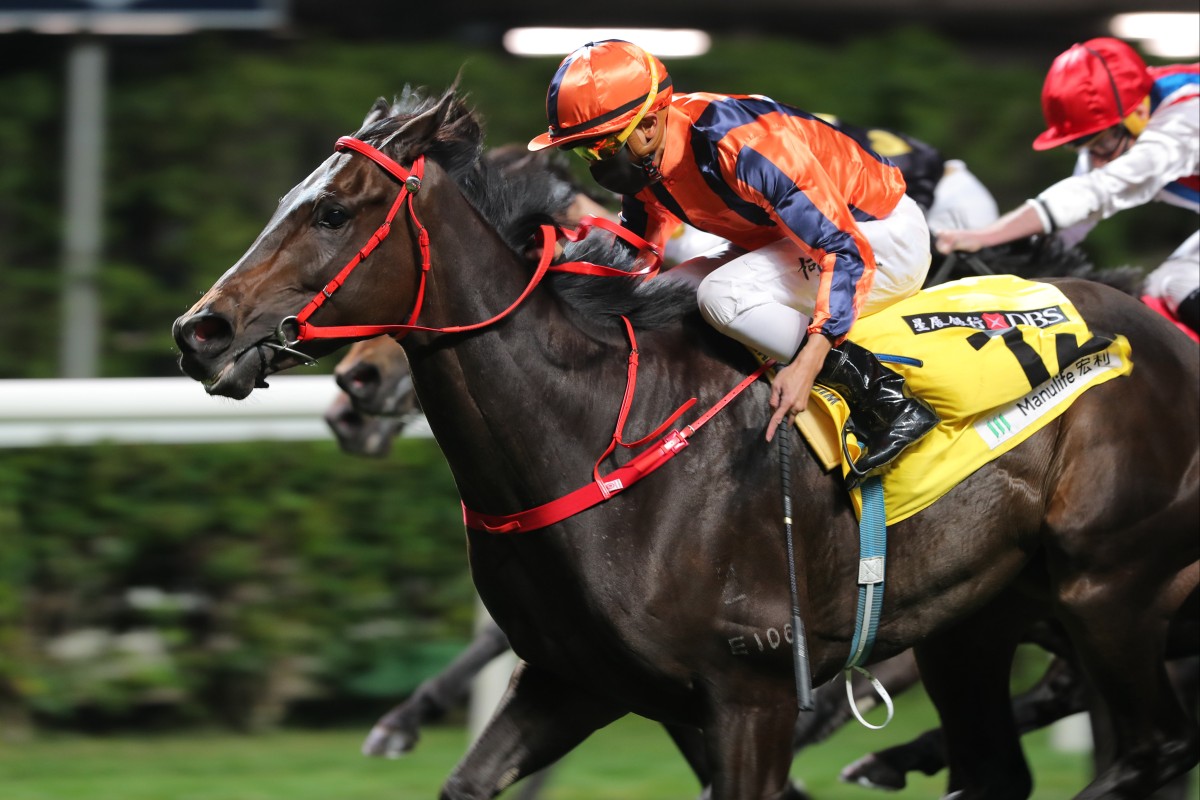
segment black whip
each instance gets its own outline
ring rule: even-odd
[[[811,711],[815,709],[806,637],[799,607],[792,524],[792,464],[789,431],[792,421],[789,416],[778,429],[777,434],[779,438],[784,525],[786,544],[793,634],[793,663],[799,711]]]

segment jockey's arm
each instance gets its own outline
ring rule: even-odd
[[[939,233],[937,237],[937,249],[945,255],[955,251],[975,252],[986,247],[991,247],[1049,232],[1050,228],[1045,218],[1045,213],[1039,206],[1037,200],[1030,200],[1023,205],[1007,213],[991,224],[980,229],[949,230]]]

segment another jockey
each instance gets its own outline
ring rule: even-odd
[[[1098,221],[1155,199],[1200,213],[1200,64],[1147,67],[1139,55],[1125,43],[1111,38],[1097,38],[1071,47],[1053,61],[1042,90],[1042,106],[1048,128],[1034,140],[1034,149],[1043,150],[1065,145],[1080,152],[1074,175],[1057,183],[990,225],[979,229],[940,232],[936,243],[940,252],[972,251],[1035,235],[1060,231],[1068,244],[1078,243]],[[1200,231],[1196,231],[1146,279],[1145,293],[1161,300],[1168,309],[1193,330],[1200,330]]]
[[[875,312],[919,290],[930,266],[929,233],[920,208],[906,193],[900,169],[811,114],[758,95],[674,94],[670,76],[660,60],[628,41],[610,40],[586,44],[562,60],[546,94],[549,130],[529,142],[530,150],[554,146],[570,149],[589,161],[591,174],[599,184],[623,196],[622,224],[660,246],[681,221],[730,241],[731,246],[694,258],[670,271],[697,286],[697,301],[706,320],[720,331],[786,364],[778,371],[771,390],[772,415],[765,436],[769,440],[786,416],[803,411],[815,380],[838,391],[852,408],[852,428],[867,450],[851,468],[858,477],[884,465],[939,423],[930,406],[906,393],[903,378],[844,337],[859,314]]]

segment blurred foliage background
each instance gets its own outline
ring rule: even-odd
[[[134,40],[111,47],[107,138],[104,260],[100,268],[103,302],[102,376],[176,375],[169,324],[241,256],[265,222],[280,196],[327,157],[337,136],[355,131],[375,97],[397,95],[407,83],[441,91],[457,76],[488,125],[490,145],[527,140],[544,126],[544,94],[558,58],[527,59],[451,44],[285,40],[238,45],[238,39],[203,35],[182,41]],[[945,39],[913,27],[836,46],[791,39],[717,38],[708,56],[669,63],[678,90],[760,93],[864,125],[891,127],[912,134],[967,162],[1007,210],[1072,169],[1070,152],[1035,153],[1028,144],[1042,126],[1038,100],[1045,64],[977,60]],[[0,266],[7,288],[0,296],[0,337],[21,345],[0,351],[0,377],[52,377],[55,373],[62,178],[63,45],[0,71]],[[1099,227],[1086,244],[1097,265],[1154,265],[1190,232],[1188,215],[1153,205],[1117,216]]]
[[[151,717],[173,724],[202,721],[253,730],[315,709],[345,712],[405,693],[467,640],[472,608],[457,495],[433,443],[408,440],[385,462],[356,461],[328,444],[62,447],[0,452],[0,724],[10,731],[37,724],[91,726]],[[457,77],[487,123],[491,145],[526,140],[544,126],[544,92],[558,58],[522,59],[454,44],[242,39],[212,35],[179,41],[129,40],[112,46],[108,108],[101,376],[177,376],[170,324],[247,249],[283,194],[330,154],[335,137],[354,131],[375,97],[397,95],[407,83],[440,91]],[[981,57],[920,29],[904,29],[835,46],[791,39],[717,37],[710,55],[668,63],[678,89],[760,93],[860,124],[898,128],[965,160],[1008,209],[1071,170],[1071,153],[1034,153],[1028,144],[1042,126],[1038,98],[1045,65]],[[0,338],[0,379],[55,376],[61,239],[64,44],[51,42],[0,63]],[[1103,223],[1086,244],[1096,264],[1153,266],[1189,232],[1191,216],[1151,205]]]
[[[468,640],[474,611],[457,495],[443,459],[431,440],[398,441],[387,464],[342,455],[332,443],[264,443],[187,446],[111,446],[32,449],[6,452],[0,464],[0,723],[10,735],[35,723],[101,728],[128,721],[140,725],[212,723],[249,731],[279,723],[287,712],[350,715],[366,706],[377,714],[452,657]]]

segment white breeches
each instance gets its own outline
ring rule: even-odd
[[[1144,293],[1160,299],[1172,313],[1176,313],[1180,302],[1200,287],[1200,230],[1192,234],[1184,243],[1171,254],[1165,262],[1147,276],[1144,286]]]
[[[801,345],[813,315],[820,276],[818,266],[791,240],[785,238],[749,253],[728,244],[690,260],[664,274],[667,279],[687,281],[696,287],[699,309],[711,326],[779,361],[789,361]],[[912,199],[905,195],[889,217],[858,224],[874,250],[876,262],[874,281],[859,314],[868,315],[913,294],[922,287],[931,262],[929,232],[922,211]]]

